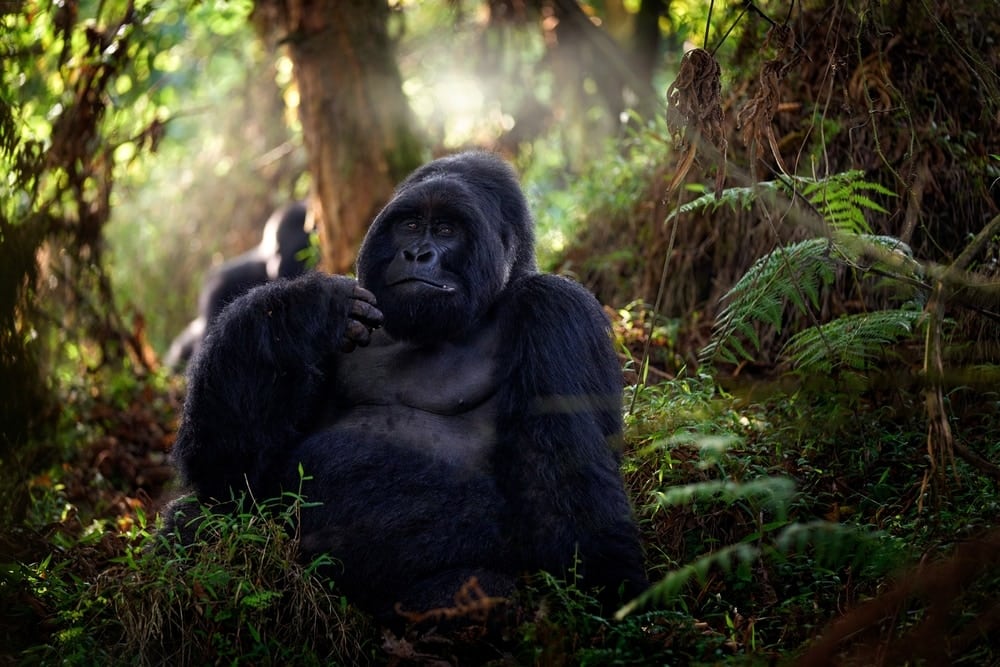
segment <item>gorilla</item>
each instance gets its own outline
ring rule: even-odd
[[[198,350],[206,331],[227,304],[254,287],[276,279],[301,275],[306,269],[305,262],[298,258],[298,254],[310,245],[310,234],[305,228],[307,211],[303,202],[296,202],[275,210],[265,223],[262,240],[258,246],[224,263],[210,272],[200,292],[198,303],[198,316],[172,341],[164,360],[167,367],[176,370],[183,368]]]
[[[619,470],[622,429],[622,377],[604,312],[592,294],[569,279],[538,273],[534,258],[533,223],[515,173],[505,161],[487,152],[469,152],[432,161],[409,175],[371,225],[357,256],[357,279],[315,273],[258,287],[224,309],[189,370],[188,393],[172,459],[201,503],[226,503],[242,491],[259,500],[301,490],[306,500],[298,527],[304,557],[325,553],[333,557],[332,578],[350,601],[382,618],[392,617],[394,608],[415,611],[452,606],[456,591],[473,576],[489,596],[509,596],[522,575],[544,570],[559,576],[577,576],[609,606],[647,586],[637,528]],[[167,530],[184,527],[183,510],[167,510]]]

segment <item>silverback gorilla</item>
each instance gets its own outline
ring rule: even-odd
[[[410,611],[449,605],[460,586],[474,575],[487,594],[509,595],[521,573],[543,570],[562,576],[574,571],[610,605],[646,586],[638,534],[619,471],[622,378],[606,318],[594,297],[571,280],[538,273],[534,261],[533,224],[514,171],[492,154],[473,152],[436,160],[409,175],[372,224],[357,257],[357,280],[315,273],[258,287],[225,309],[189,371],[188,395],[173,457],[184,479],[206,504],[248,489],[257,500],[300,488],[300,464],[308,478],[301,486],[306,500],[322,503],[301,511],[303,554],[330,553],[338,565],[331,574],[348,599],[377,614],[391,615],[395,603]],[[168,528],[182,521],[168,513]]]
[[[310,233],[305,229],[306,207],[302,202],[296,202],[275,210],[265,224],[261,242],[254,248],[225,262],[210,272],[206,278],[198,299],[198,316],[173,340],[164,360],[166,367],[177,370],[183,367],[199,349],[205,333],[226,305],[254,287],[279,278],[288,278],[300,275],[306,270],[305,262],[298,257],[298,253],[310,245]]]

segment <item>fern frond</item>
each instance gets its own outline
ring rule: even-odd
[[[786,555],[797,554],[809,554],[818,565],[833,568],[846,566],[878,568],[894,566],[899,561],[893,556],[900,546],[882,533],[865,530],[860,527],[819,520],[806,523],[794,523],[783,528],[774,541],[774,547],[778,552]]]
[[[872,198],[872,194],[895,197],[895,193],[878,183],[866,180],[862,170],[848,170],[820,179],[793,176],[774,181],[761,181],[750,187],[734,187],[723,190],[719,198],[712,192],[707,192],[675,209],[666,218],[667,223],[680,214],[703,210],[712,212],[725,205],[734,210],[748,210],[757,197],[764,191],[780,191],[791,197],[796,191],[810,203],[834,230],[858,234],[867,234],[871,231],[865,215],[866,211],[889,213]],[[700,190],[707,190],[702,186]]]
[[[693,579],[703,583],[707,580],[710,569],[714,566],[718,566],[728,573],[734,565],[750,565],[760,557],[760,549],[745,543],[736,543],[722,548],[670,572],[662,579],[651,586],[639,596],[628,603],[616,612],[615,617],[621,620],[637,609],[650,605],[655,605],[680,593]]]
[[[776,182],[763,182],[754,187],[731,187],[723,190],[720,197],[716,197],[714,191],[708,192],[674,209],[667,217],[665,222],[669,222],[675,217],[680,214],[703,210],[713,212],[725,205],[734,211],[742,210],[749,210],[757,195],[757,189],[762,187],[772,189],[777,187]],[[707,189],[699,185],[698,189],[703,191]]]
[[[792,303],[800,312],[806,312],[809,306],[818,307],[821,288],[832,283],[834,278],[833,263],[830,256],[831,241],[827,239],[811,239],[775,250],[758,260],[724,296],[729,302],[719,314],[710,343],[701,350],[699,357],[704,362],[719,356],[732,363],[738,363],[740,359],[752,360],[752,356],[736,335],[744,335],[758,351],[761,343],[755,329],[755,323],[763,323],[780,330],[786,303]]]
[[[738,483],[724,480],[715,480],[671,487],[663,491],[654,492],[655,501],[662,506],[675,506],[687,504],[697,500],[718,500],[729,506],[741,499],[750,499],[754,505],[766,507],[780,516],[784,516],[794,496],[795,486],[791,479],[779,477],[764,477],[750,481]]]
[[[841,366],[858,370],[863,369],[887,346],[912,335],[922,312],[914,310],[885,310],[868,313],[846,315],[818,327],[812,327],[795,334],[785,346],[784,353],[800,371],[808,373],[825,373]]]
[[[872,568],[883,572],[898,561],[898,552],[901,546],[879,533],[866,531],[857,527],[824,521],[814,521],[807,523],[794,523],[782,528],[771,545],[765,544],[763,548],[754,546],[746,541],[724,547],[670,572],[635,599],[631,601],[616,612],[615,617],[620,620],[638,609],[657,604],[677,595],[694,580],[704,584],[711,568],[716,565],[728,573],[734,566],[747,567],[762,557],[783,557],[795,554],[806,554],[819,565],[834,569],[846,566]]]
[[[894,192],[877,183],[865,180],[863,171],[857,170],[849,170],[821,179],[812,179],[801,177],[791,177],[785,185],[795,189],[806,199],[834,229],[854,234],[869,234],[871,230],[865,215],[866,211],[889,213],[886,209],[872,199],[867,192],[892,197],[896,196]]]

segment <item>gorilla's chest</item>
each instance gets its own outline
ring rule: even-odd
[[[370,345],[341,356],[334,375],[335,400],[326,423],[336,429],[356,429],[391,443],[424,452],[454,464],[478,468],[484,463],[495,442],[496,351],[498,342],[495,330],[489,328],[463,344],[442,343],[427,347],[395,341],[380,331],[376,332]]]

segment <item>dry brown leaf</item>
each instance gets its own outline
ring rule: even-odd
[[[779,84],[793,61],[785,58],[794,48],[794,35],[789,27],[775,25],[769,32],[762,48],[766,48],[773,41],[779,42],[777,58],[763,63],[758,79],[759,88],[737,115],[737,126],[741,131],[741,138],[749,150],[751,178],[756,181],[756,166],[766,143],[776,163],[782,172],[789,173],[781,155],[777,139],[774,134],[772,120],[780,105]]]
[[[677,77],[667,90],[667,120],[668,128],[681,150],[685,151],[676,173],[669,186],[669,192],[675,190],[685,178],[694,160],[699,140],[706,140],[716,147],[722,155],[716,182],[717,196],[723,184],[725,175],[725,157],[727,145],[722,124],[723,118],[721,103],[721,67],[712,55],[703,49],[693,49],[685,54],[681,62]]]

